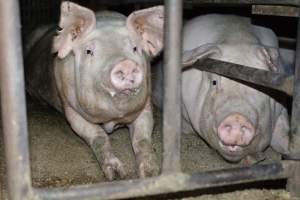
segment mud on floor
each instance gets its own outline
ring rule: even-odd
[[[42,105],[30,99],[28,101],[28,125],[30,137],[30,151],[32,182],[34,187],[56,187],[101,182],[106,181],[92,152],[88,147],[71,129],[62,115],[53,109],[46,105]],[[237,199],[250,200],[258,199],[267,200],[290,200],[289,193],[284,190],[284,183],[274,183],[270,182],[267,186],[256,184],[253,189],[246,189],[242,187],[235,187],[225,190],[198,191],[185,193],[177,195],[165,195],[157,197],[149,197],[145,199],[156,199],[215,200],[224,199],[239,200]],[[198,135],[190,134],[188,135],[183,135],[182,140],[181,156],[182,170],[189,173],[207,170],[211,170],[229,167],[235,167],[240,164],[230,164],[223,160],[215,151],[211,149],[200,139]],[[129,138],[128,130],[124,128],[116,131],[110,135],[111,140],[115,153],[124,164],[127,174],[126,180],[136,178],[134,157]],[[153,135],[153,145],[159,161],[161,160],[162,151],[161,118],[160,112],[155,110],[155,127]],[[1,133],[0,146],[0,172],[1,188],[0,199],[7,199],[6,192],[5,175],[5,171],[2,134]],[[270,159],[263,162],[270,162],[270,160],[278,160],[280,156],[268,149],[268,156]]]

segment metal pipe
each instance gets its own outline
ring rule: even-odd
[[[281,179],[286,178],[290,176],[290,168],[294,166],[297,162],[289,161],[281,163],[273,163],[257,165],[250,167],[245,167],[226,169],[214,171],[190,174],[176,173],[140,180],[121,181],[115,182],[109,182],[90,185],[75,186],[66,188],[44,189],[35,189],[36,194],[40,199],[51,200],[74,200],[81,199],[79,200],[95,199],[96,196],[99,199],[118,199],[138,197],[186,191],[215,187],[217,187],[241,183],[247,183],[257,181]]]
[[[264,5],[278,5],[293,6],[298,7],[300,3],[300,1],[298,0],[187,0],[189,1],[184,1],[184,5],[201,5],[208,4],[223,5],[227,4],[236,5],[240,4],[243,5],[253,5],[257,4]],[[115,0],[109,0],[111,1],[104,0],[106,1],[101,1],[102,4],[109,5],[121,5],[132,4],[143,3],[158,4],[163,2],[163,0],[146,0],[148,1],[142,0],[125,0],[121,1]]]
[[[300,126],[299,121],[300,123],[300,18],[298,18],[298,25],[297,42],[296,51],[295,72],[294,85],[293,100],[292,111],[291,126],[291,130],[290,145],[289,147],[291,154],[287,157],[291,159],[296,159],[300,160]],[[300,14],[300,10],[299,8],[299,12]]]
[[[164,53],[164,92],[163,115],[163,160],[162,173],[172,173],[181,171],[180,160],[180,145],[181,123],[181,61],[182,43],[181,39],[182,27],[182,0],[165,0],[165,25],[164,40],[165,44]]]
[[[1,26],[0,39],[0,46],[1,94],[2,119],[4,136],[5,154],[7,166],[8,187],[9,199],[15,200],[28,199],[31,191],[31,183],[29,159],[28,144],[27,123],[25,103],[24,80],[21,40],[21,30],[19,14],[19,5],[17,0],[10,0],[8,1],[0,1],[0,22]]]
[[[198,61],[190,66],[197,69],[214,73],[236,79],[245,81],[256,85],[260,85],[275,89],[284,92],[289,95],[293,94],[294,77],[291,75],[284,74],[267,71],[253,68],[244,66],[236,64],[217,60],[211,59],[206,59],[202,61]]]
[[[253,5],[257,4],[264,5],[284,5],[289,6],[287,5],[299,7],[300,1],[298,0],[189,0],[188,2],[191,4],[196,4],[194,5],[201,4],[217,4],[215,5],[221,4],[225,4],[230,5],[234,4],[245,5]]]

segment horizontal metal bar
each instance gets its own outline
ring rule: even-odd
[[[192,4],[247,4],[252,5],[256,4],[267,5],[284,5],[297,6],[297,8],[300,4],[300,1],[298,0],[188,0],[186,1]]]
[[[237,4],[252,5],[256,4],[265,5],[277,5],[294,6],[299,7],[300,3],[300,0],[184,0],[183,3],[186,4],[198,5],[205,4],[213,4],[217,5],[224,4]],[[111,5],[122,5],[126,4],[143,3],[150,3],[154,4],[163,3],[163,0],[125,0],[121,1],[117,0],[102,0],[101,2],[102,4]]]
[[[74,186],[67,188],[41,189],[35,189],[36,196],[41,199],[54,200],[69,199],[75,200],[80,199],[84,200],[91,199],[117,199],[147,196],[185,191],[189,191],[201,188],[217,187],[221,186],[267,180],[271,180],[288,178],[291,172],[290,168],[294,166],[297,163],[293,161],[284,161],[279,163],[263,164],[257,165],[250,167],[243,167],[204,172],[191,174],[175,173],[152,178],[144,179],[102,183],[90,185]]]
[[[196,62],[192,65],[190,67],[205,71],[214,73],[236,79],[241,80],[263,86],[271,88],[284,92],[289,95],[293,95],[293,89],[294,79],[292,75],[277,73],[264,70],[257,69],[237,64],[211,59],[204,59],[206,60]]]

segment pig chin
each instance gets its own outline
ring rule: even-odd
[[[226,160],[230,162],[238,162],[242,160],[246,155],[244,152],[246,151],[242,150],[237,154],[236,155],[237,151],[236,153],[231,153],[227,152],[222,149],[223,150],[220,150],[218,151],[221,156]]]

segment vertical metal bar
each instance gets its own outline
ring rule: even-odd
[[[288,157],[288,158],[293,159],[300,159],[300,107],[300,17],[298,18],[297,39],[296,55],[295,70],[294,82],[293,99],[292,111],[291,128],[291,133],[290,144],[289,148],[291,153]],[[298,7],[298,11],[300,14],[300,10]]]
[[[299,199],[300,197],[300,163],[299,161],[298,161],[293,164],[294,165],[289,166],[288,170],[290,174],[287,180],[287,191],[289,191],[292,198]]]
[[[31,183],[29,159],[28,142],[27,123],[25,103],[24,80],[21,40],[21,31],[18,0],[10,0],[8,1],[0,0],[0,23],[1,27],[0,38],[0,46],[1,86],[2,121],[3,125],[4,137],[5,152],[7,167],[9,198],[13,200],[29,199],[29,195],[31,190]]]
[[[164,58],[164,93],[163,116],[163,164],[162,169],[163,173],[172,173],[181,171],[180,160],[180,144],[181,122],[181,74],[181,62],[182,42],[181,38],[182,28],[182,0],[165,0],[165,30],[164,39],[165,43]]]

